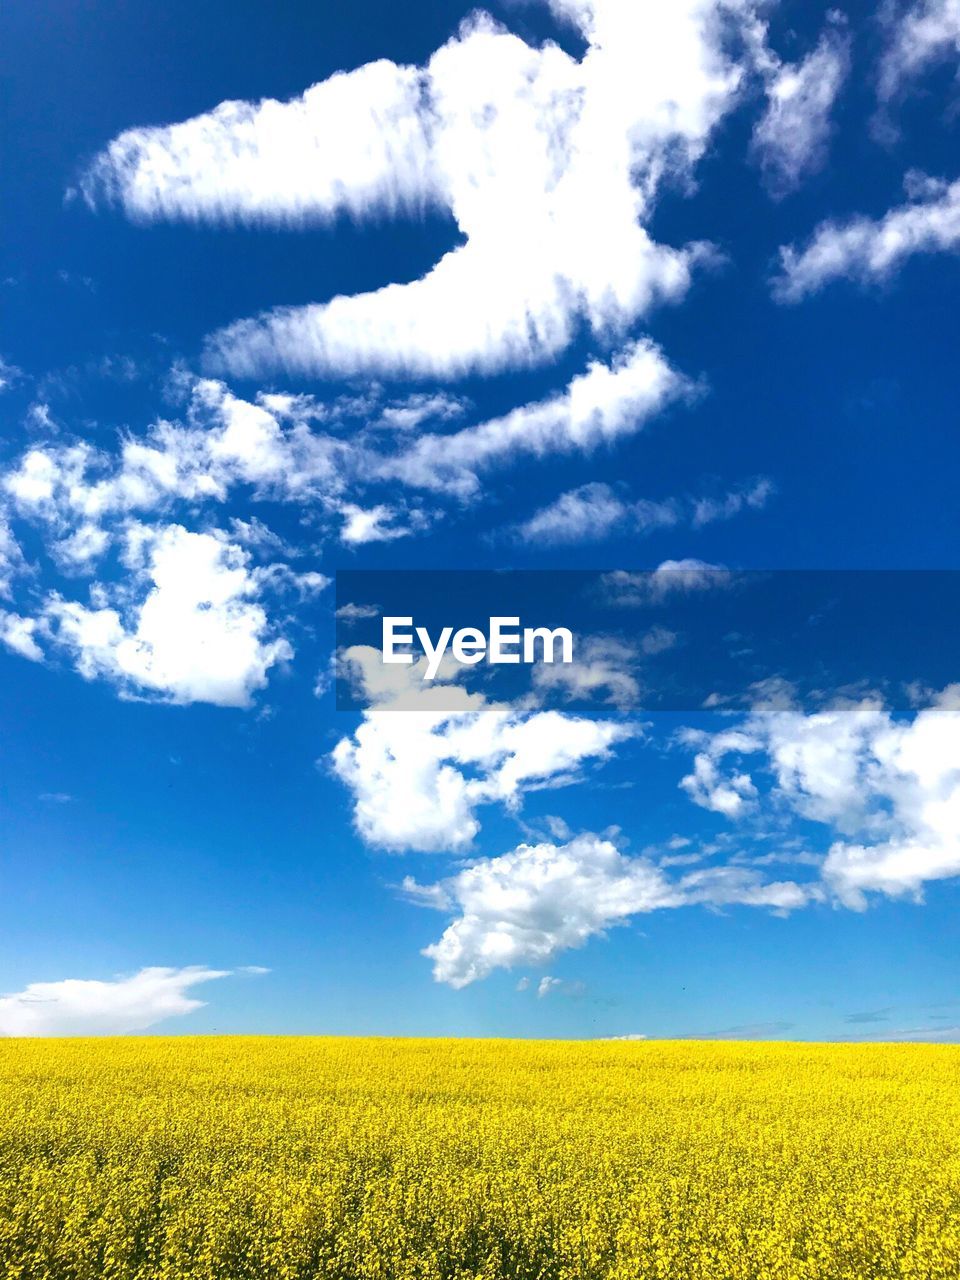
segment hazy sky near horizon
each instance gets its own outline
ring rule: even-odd
[[[960,228],[957,150],[960,17],[952,0],[830,6],[770,0],[510,0],[475,8],[458,3],[63,4],[9,3],[1,19],[0,214],[0,1034],[198,1032],[960,1039],[956,916],[960,856],[960,683],[898,670],[898,696],[872,685],[813,706],[766,678],[736,712],[716,699],[691,713],[644,711],[644,672],[689,645],[670,602],[727,598],[744,570],[951,570],[958,567],[956,386]],[[337,570],[597,569],[624,610],[622,626],[584,634],[573,670],[534,675],[531,696],[497,702],[483,684],[453,681],[452,703],[438,710],[410,680],[388,680],[359,642],[350,657],[370,708],[336,710],[331,675]]]

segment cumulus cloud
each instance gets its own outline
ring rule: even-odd
[[[266,683],[269,667],[293,655],[287,640],[269,637],[268,616],[256,599],[259,584],[249,568],[246,552],[213,533],[191,533],[178,524],[152,528],[137,524],[128,531],[127,561],[135,583],[145,589],[145,595],[118,608],[108,604],[87,606],[52,595],[43,613],[54,641],[73,656],[78,672],[86,678],[106,677],[127,691],[153,693],[175,703],[202,701],[224,706],[246,706]]]
[[[424,886],[409,877],[404,880],[404,891],[416,902],[456,916],[438,941],[423,951],[433,962],[434,980],[460,989],[500,968],[547,965],[564,950],[581,947],[591,938],[642,913],[699,904],[717,907],[739,904],[765,907],[783,912],[805,905],[814,890],[789,882],[765,883],[755,871],[730,867],[700,870],[673,880],[645,857],[627,857],[610,841],[588,832],[564,844],[521,845],[507,854],[473,863],[437,884]]]
[[[106,529],[92,521],[82,520],[71,533],[51,545],[51,554],[61,569],[67,572],[89,572],[108,550],[111,540],[110,534]]]
[[[712,751],[699,753],[695,756],[693,772],[682,779],[680,785],[695,803],[705,809],[732,817],[739,816],[756,798],[757,790],[749,774],[734,772],[722,775],[717,763],[716,756],[749,744],[749,739],[737,738],[733,744],[734,735],[720,735],[711,743]]]
[[[317,406],[303,397],[262,396],[256,403],[236,397],[222,383],[185,376],[186,403],[182,421],[156,420],[142,436],[122,435],[116,451],[61,439],[33,444],[0,476],[0,490],[12,516],[41,529],[46,554],[62,574],[94,579],[89,604],[51,595],[35,617],[5,609],[0,618],[0,643],[25,657],[38,661],[46,634],[72,653],[82,674],[112,677],[127,691],[153,691],[176,701],[206,700],[225,705],[246,705],[272,665],[291,654],[289,643],[274,636],[263,603],[269,592],[309,599],[328,584],[327,576],[264,557],[298,558],[304,548],[290,547],[255,516],[231,519],[232,536],[218,532],[192,533],[168,517],[176,512],[195,520],[198,507],[231,501],[309,503],[348,546],[396,537],[424,528],[429,520],[417,509],[353,503],[345,497],[344,485],[362,486],[366,448],[314,427],[318,416],[339,424],[342,415],[364,415],[379,402],[373,391],[365,404]],[[18,581],[31,575],[8,518],[0,513],[0,596],[13,602]],[[111,580],[118,566],[128,577]]]
[[[919,898],[926,882],[960,876],[960,686],[951,686],[911,718],[896,718],[875,699],[812,713],[776,701],[758,706],[739,728],[690,740],[700,746],[696,769],[683,784],[697,802],[736,818],[746,811],[748,801],[763,809],[756,783],[760,770],[773,778],[766,802],[831,829],[836,836],[822,865],[822,879],[839,901],[858,910],[866,907],[869,892]],[[759,760],[752,774],[743,774],[741,765],[729,763],[744,756]]]
[[[186,399],[180,419],[157,419],[141,435],[123,434],[115,450],[63,438],[32,444],[0,477],[0,492],[13,516],[41,529],[47,554],[63,574],[95,579],[90,605],[53,596],[36,619],[18,622],[27,610],[11,611],[0,640],[35,659],[42,628],[71,651],[84,675],[113,675],[124,688],[153,690],[178,701],[200,698],[230,704],[245,705],[269,666],[289,655],[289,644],[272,637],[263,599],[267,591],[293,590],[304,600],[325,586],[325,576],[287,564],[299,554],[248,509],[256,503],[308,506],[321,538],[332,535],[351,548],[408,536],[428,529],[444,512],[425,507],[423,493],[398,494],[398,485],[467,500],[482,496],[481,473],[511,463],[517,455],[593,450],[640,429],[650,414],[692,389],[650,342],[636,341],[606,364],[595,360],[561,392],[500,417],[448,432],[390,428],[387,439],[375,417],[384,404],[377,388],[323,405],[306,396],[267,394],[245,401],[219,381],[182,374],[179,389]],[[184,517],[195,523],[199,509],[247,503],[244,515],[230,518],[231,535],[195,532],[198,566],[217,556],[237,594],[211,612],[202,591],[190,604],[185,593],[201,587],[186,574],[183,589],[151,590],[151,566],[129,548],[167,545]],[[212,640],[215,628],[230,636],[232,664],[210,683],[189,659],[187,637]],[[28,572],[9,520],[0,517],[0,589],[12,602],[14,583]],[[416,413],[432,411],[422,397],[414,404],[393,400],[388,408]],[[180,615],[172,631],[166,609],[176,597]],[[453,411],[443,397],[434,408],[446,423]],[[127,581],[108,581],[116,563],[129,574]],[[345,422],[358,427],[347,434],[338,430]],[[147,622],[161,628],[146,635]]]
[[[142,1031],[170,1017],[183,1016],[203,1007],[205,1003],[187,993],[197,985],[227,976],[229,972],[198,966],[182,968],[148,967],[129,977],[119,977],[109,981],[74,979],[31,983],[23,991],[0,996],[0,1036],[35,1036],[112,1035]]]
[[[665,176],[690,171],[754,66],[748,54],[738,61],[728,53],[730,25],[757,31],[756,6],[746,0],[683,0],[653,7],[626,0],[598,0],[591,4],[555,6],[580,29],[588,50],[579,61],[549,41],[534,49],[483,14],[475,15],[419,69],[381,61],[332,78],[288,102],[228,102],[183,124],[127,130],[102,151],[79,185],[89,205],[116,203],[134,220],[179,219],[300,225],[344,214],[357,218],[438,208],[453,216],[464,240],[419,280],[306,307],[288,307],[233,324],[210,339],[207,350],[211,365],[248,377],[276,367],[309,374],[382,374],[446,377],[544,362],[568,345],[582,319],[597,333],[622,330],[659,300],[679,298],[704,247],[655,244],[645,228]]]
[[[276,415],[261,405],[236,397],[221,382],[191,379],[185,422],[157,420],[143,436],[123,436],[117,453],[92,448],[88,443],[39,444],[29,449],[3,479],[3,487],[21,514],[45,519],[54,527],[82,532],[88,545],[95,536],[98,524],[108,517],[167,509],[174,502],[223,502],[234,487],[249,486],[255,498],[301,499],[332,494],[337,488],[337,442],[331,437],[311,432],[306,421],[298,417],[284,429]]]
[[[308,506],[320,539],[331,536],[352,547],[421,533],[444,515],[418,490],[465,500],[483,496],[483,472],[526,455],[595,450],[639,429],[651,414],[694,389],[643,339],[627,346],[607,363],[593,361],[560,392],[500,417],[448,431],[390,429],[387,437],[375,421],[384,404],[378,388],[323,404],[310,397],[266,393],[245,401],[220,382],[181,373],[177,389],[185,398],[180,418],[155,420],[141,435],[122,434],[115,450],[63,438],[31,444],[0,477],[0,490],[12,516],[41,529],[47,554],[62,574],[93,579],[89,602],[51,595],[42,607],[10,609],[0,641],[35,660],[47,635],[71,653],[84,676],[110,676],[127,692],[152,692],[179,702],[198,699],[246,706],[270,667],[291,653],[266,614],[268,593],[291,592],[304,601],[326,586],[326,576],[288,563],[300,554],[249,510],[257,503]],[[230,517],[228,535],[207,520],[192,534],[198,567],[216,557],[236,595],[208,610],[220,588],[184,577],[182,588],[158,590],[148,547],[172,555],[171,538],[185,536],[203,508],[244,505],[244,515]],[[0,520],[0,585],[14,604],[13,585],[28,571],[8,520]],[[636,501],[628,507],[634,524],[663,522],[673,513],[672,505]],[[718,500],[717,518],[760,503],[762,487]],[[203,666],[219,627],[231,656],[228,666]],[[426,412],[426,399],[392,402],[390,408]],[[705,518],[702,500],[686,502],[691,523]],[[582,507],[603,497],[602,490],[575,495]],[[436,411],[448,422],[453,411],[445,399]],[[681,577],[703,572],[684,562]],[[415,492],[398,495],[398,482]],[[118,566],[127,579],[111,578]]]
[[[695,771],[681,784],[696,802],[734,819],[762,809],[766,800],[748,773],[727,767],[731,756],[765,752],[776,779],[776,805],[792,807],[798,816],[860,833],[869,828],[881,836],[911,815],[910,822],[938,823],[951,844],[932,855],[928,838],[926,868],[918,854],[919,841],[908,835],[904,848],[885,838],[869,849],[851,841],[836,841],[825,858],[778,853],[753,860],[739,853],[721,863],[705,865],[706,848],[695,856],[658,859],[627,855],[610,840],[588,833],[574,837],[559,823],[556,841],[522,845],[501,857],[473,860],[451,875],[427,885],[407,876],[402,887],[410,900],[453,917],[440,939],[423,952],[433,961],[435,979],[459,989],[499,969],[550,964],[555,957],[644,912],[700,905],[715,909],[747,904],[781,914],[831,898],[851,907],[863,906],[866,888],[894,894],[914,892],[924,877],[960,873],[960,773],[956,737],[960,730],[960,691],[951,690],[912,723],[897,728],[889,715],[873,703],[809,716],[774,700],[758,706],[742,727],[690,737],[701,746]],[[766,879],[765,870],[780,861],[816,868],[817,876],[804,882]],[[560,988],[550,976],[539,983],[542,995]],[[893,760],[893,770],[885,779],[876,761]],[[916,781],[923,776],[924,797],[916,796]]]
[[[877,220],[860,216],[844,221],[828,220],[819,226],[808,244],[801,251],[789,246],[780,248],[780,273],[773,281],[773,295],[779,302],[794,303],[818,291],[833,280],[847,278],[863,284],[885,281],[913,255],[956,251],[960,245],[960,180],[950,184],[912,172],[905,180],[909,203],[893,208]]]
[[[836,99],[849,71],[850,44],[841,15],[835,13],[815,50],[798,64],[780,66],[771,74],[767,87],[767,109],[753,131],[752,151],[773,194],[783,195],[797,187],[804,177],[820,168],[825,160],[831,128],[831,115]]]
[[[353,663],[372,703],[354,734],[339,741],[331,757],[334,771],[353,793],[355,824],[365,842],[390,851],[459,852],[469,848],[480,827],[476,809],[492,802],[516,811],[526,791],[571,782],[586,761],[606,759],[615,745],[637,732],[631,725],[492,703],[481,696],[437,682],[425,689],[419,686],[417,666],[384,667],[378,650],[356,645],[343,658]]]

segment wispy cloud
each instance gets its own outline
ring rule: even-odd
[[[668,502],[659,504],[649,503],[640,509],[635,503],[624,501],[612,487],[603,483],[591,482],[563,494],[516,527],[515,534],[521,541],[537,545],[560,545],[600,541],[619,530],[642,529],[673,526],[678,518],[674,505]]]
[[[662,500],[630,499],[614,486],[598,482],[590,482],[562,494],[511,530],[521,541],[535,545],[568,545],[601,541],[613,535],[645,534],[686,523],[696,530],[714,522],[733,518],[745,510],[762,510],[777,490],[771,479],[762,477],[717,496]]]
[[[891,1008],[887,1008],[850,1013],[844,1016],[843,1021],[849,1024],[865,1024],[881,1022],[886,1022],[890,1020]]]
[[[411,448],[383,461],[380,471],[384,479],[398,479],[411,486],[469,496],[480,488],[479,474],[521,456],[542,457],[551,454],[586,453],[638,433],[650,418],[676,401],[693,399],[699,389],[670,365],[659,348],[647,339],[628,344],[608,363],[592,359],[583,373],[574,377],[563,391],[544,400],[518,407],[505,415],[453,433],[422,436]]]
[[[831,119],[835,102],[849,71],[850,42],[842,15],[833,13],[816,49],[798,64],[772,66],[768,74],[766,111],[752,133],[752,155],[761,167],[768,186],[773,194],[782,196],[795,189],[808,174],[824,165],[831,129]]]
[[[204,1002],[188,994],[193,987],[228,976],[230,971],[210,969],[201,965],[182,968],[148,967],[130,976],[109,980],[67,979],[60,981],[31,983],[20,992],[0,996],[0,1036],[111,1035],[142,1031],[166,1019],[183,1016],[204,1007]]]
[[[26,617],[0,609],[0,643],[19,656],[35,662],[42,662],[44,657],[43,651],[37,641],[37,636],[42,634],[42,626],[36,619]]]
[[[608,603],[625,608],[642,608],[663,603],[673,597],[727,589],[735,583],[735,576],[729,569],[694,558],[663,561],[655,570],[644,572],[614,570],[603,575],[600,581]]]
[[[586,991],[586,984],[578,980],[570,981],[547,975],[539,980],[536,993],[538,999],[543,999],[549,996],[558,995],[577,998],[583,995]]]
[[[888,44],[882,59],[878,81],[878,92],[882,101],[888,102],[900,95],[919,75],[941,59],[960,54],[960,8],[955,0],[915,0],[905,6],[898,4],[887,4],[880,13],[886,27]]]
[[[911,202],[892,209],[878,219],[855,217],[845,221],[825,221],[802,250],[786,247],[780,249],[780,273],[772,284],[776,300],[793,304],[822,289],[830,281],[846,278],[861,283],[884,282],[913,255],[957,251],[960,246],[960,181],[949,183],[911,172],[905,182]]]
[[[0,356],[0,393],[9,390],[19,382],[23,376],[21,370],[13,364]]]

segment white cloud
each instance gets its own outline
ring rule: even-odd
[[[911,718],[896,718],[878,702],[873,700],[808,714],[794,707],[771,703],[757,707],[738,729],[695,740],[704,748],[697,756],[698,769],[684,784],[698,802],[736,817],[745,812],[747,799],[763,808],[752,778],[742,774],[736,765],[726,777],[718,767],[731,756],[760,756],[760,766],[774,778],[769,804],[786,808],[803,819],[826,825],[836,834],[822,867],[823,881],[843,904],[862,910],[868,892],[919,897],[927,881],[960,876],[960,686],[952,686]],[[722,799],[724,786],[736,797],[725,809]],[[719,793],[722,803],[709,803]]]
[[[625,856],[608,840],[586,833],[565,844],[522,845],[502,856],[476,862],[435,885],[421,886],[408,876],[403,889],[413,900],[456,916],[437,943],[428,946],[423,953],[433,961],[434,979],[460,989],[500,968],[545,965],[565,950],[582,946],[589,940],[643,912],[699,904],[717,907],[738,904],[767,907],[782,913],[808,903],[812,890],[790,882],[765,883],[755,871],[729,867],[695,872],[673,880],[646,858]]]
[[[518,527],[517,533],[522,540],[543,545],[573,543],[602,539],[625,520],[627,506],[610,486],[602,483],[592,482],[561,495]]]
[[[0,512],[0,598],[11,599],[13,584],[16,579],[27,571],[27,566],[20,546],[7,519]]]
[[[695,388],[671,367],[655,344],[642,340],[630,344],[607,365],[593,359],[584,373],[573,378],[565,391],[541,402],[522,406],[501,417],[449,434],[424,435],[407,450],[384,462],[380,469],[383,479],[399,479],[412,486],[469,496],[479,488],[477,472],[521,454],[541,456],[551,453],[588,452],[640,431],[648,418],[677,399],[694,395]]]
[[[653,626],[640,639],[640,651],[647,656],[653,656],[667,651],[675,647],[678,635],[667,628],[660,626]]]
[[[108,981],[69,979],[60,981],[31,983],[21,992],[0,996],[0,1036],[29,1036],[110,1035],[142,1031],[167,1018],[185,1015],[205,1006],[203,1002],[187,994],[192,987],[228,975],[227,971],[219,971],[200,966],[180,968],[146,967],[132,976]]]
[[[568,981],[549,975],[540,978],[537,988],[537,998],[542,999],[554,994],[571,997],[582,996],[586,990],[586,984],[581,981]]]
[[[819,226],[807,246],[799,251],[789,246],[780,249],[781,273],[773,282],[774,297],[780,302],[793,303],[817,292],[834,279],[847,278],[863,283],[886,280],[909,258],[915,255],[956,251],[960,245],[960,180],[949,184],[911,172],[905,181],[910,202],[892,209],[875,221],[862,215],[843,222],[827,221]]]
[[[256,516],[252,516],[245,520],[238,517],[232,517],[229,523],[231,539],[243,547],[262,553],[292,557],[296,555],[296,548],[286,541]]]
[[[545,815],[543,820],[551,836],[558,841],[566,841],[574,834],[568,823],[561,817],[557,815]]]
[[[236,486],[250,486],[254,497],[298,501],[313,497],[319,501],[336,493],[340,486],[338,458],[351,450],[332,437],[314,433],[299,418],[285,428],[268,409],[235,396],[220,382],[192,379],[185,423],[157,420],[143,437],[125,435],[116,454],[81,443],[61,445],[39,444],[26,451],[15,468],[3,476],[3,486],[21,514],[48,521],[56,529],[70,530],[73,539],[81,538],[80,559],[96,553],[97,523],[128,513],[164,511],[174,503],[223,502]],[[64,543],[64,554],[71,555],[69,543]]]
[[[312,600],[329,586],[333,580],[329,577],[317,571],[309,571],[297,572],[285,563],[273,563],[253,569],[251,576],[257,589],[269,588],[280,593],[294,593],[299,602]]]
[[[72,570],[84,571],[91,570],[97,561],[101,559],[110,544],[110,534],[103,528],[92,521],[82,521],[71,534],[52,545],[51,551],[56,561],[67,571]]]
[[[358,621],[372,619],[380,616],[380,611],[378,607],[373,605],[361,605],[349,602],[336,609],[335,617],[348,625]]]
[[[154,528],[138,525],[128,531],[128,560],[136,584],[147,590],[145,596],[121,609],[103,604],[92,608],[52,596],[44,611],[55,641],[72,653],[78,670],[85,678],[107,677],[126,690],[153,692],[175,703],[201,701],[226,706],[245,706],[266,683],[269,667],[293,656],[287,640],[268,638],[268,621],[263,607],[255,601],[259,585],[248,567],[247,553],[212,533],[192,533],[177,524]]]
[[[375,421],[379,393],[374,389],[361,405],[339,401],[325,407],[299,397],[261,395],[256,403],[236,397],[222,382],[182,376],[187,400],[183,421],[157,420],[141,436],[123,435],[117,451],[95,448],[85,442],[44,442],[30,447],[0,479],[13,511],[48,530],[50,552],[63,570],[89,574],[111,546],[116,528],[132,515],[152,516],[245,498],[249,502],[309,503],[348,546],[398,538],[427,529],[438,513],[396,500],[397,483],[467,497],[480,493],[479,471],[511,462],[517,455],[591,450],[639,430],[650,415],[693,390],[652,344],[640,341],[620,352],[609,365],[594,361],[563,390],[547,400],[521,406],[504,416],[448,433],[391,431],[387,440]],[[232,519],[236,540],[260,553],[296,554],[255,517]],[[0,591],[9,579],[15,546],[8,525],[0,518]],[[315,427],[316,420],[340,421],[345,415],[363,424],[347,438]],[[390,490],[390,502],[365,496],[377,488]],[[403,402],[393,401],[392,408],[404,413]],[[426,412],[422,399],[411,412]],[[644,504],[636,504],[639,521]]]
[[[885,14],[889,37],[889,43],[881,64],[878,86],[880,100],[888,101],[898,96],[908,83],[940,59],[960,54],[960,0],[916,0],[904,9],[893,5],[886,6]]]
[[[280,422],[281,406],[275,415],[259,404],[237,398],[222,383],[185,378],[190,390],[183,422],[158,420],[141,436],[124,435],[116,452],[82,443],[44,443],[31,446],[0,479],[15,514],[44,528],[47,552],[64,573],[92,576],[109,550],[125,541],[132,516],[158,517],[180,506],[192,515],[202,503],[225,504],[230,497],[245,496],[251,502],[313,503],[321,515],[344,518],[347,537],[355,541],[396,535],[418,526],[418,512],[408,516],[406,529],[386,527],[387,507],[374,509],[382,523],[343,502],[340,493],[345,479],[359,468],[359,448],[313,430],[299,413]],[[262,556],[269,553],[295,559],[300,549],[289,546],[254,515],[230,519],[235,541]],[[304,598],[328,581],[320,575],[276,563],[256,570],[259,585],[293,586]],[[14,572],[24,568],[8,522],[0,518],[0,592],[9,591]]]
[[[692,524],[695,529],[717,521],[731,519],[745,510],[762,510],[770,499],[776,492],[776,487],[770,479],[761,477],[749,485],[733,490],[721,497],[715,498],[705,497],[697,499],[693,505]]]
[[[340,537],[345,544],[353,546],[373,542],[394,540],[411,534],[411,528],[393,523],[398,518],[398,512],[392,507],[386,504],[377,504],[370,508],[365,509],[355,504],[346,503],[341,506],[340,511],[344,521]]]
[[[577,640],[575,659],[571,663],[537,664],[532,671],[532,682],[535,689],[557,695],[570,701],[587,700],[598,696],[602,701],[621,708],[635,705],[640,698],[640,683],[637,677],[637,670],[640,664],[640,647],[611,636],[588,636]]]
[[[834,13],[816,49],[798,64],[781,66],[771,75],[767,88],[768,105],[764,115],[755,128],[752,141],[753,155],[762,167],[768,186],[774,194],[782,195],[796,188],[806,175],[819,169],[824,163],[831,127],[830,117],[835,101],[849,70],[850,44],[841,15]]]
[[[0,356],[0,393],[7,391],[17,384],[23,375],[20,369]]]
[[[672,596],[726,589],[733,583],[733,574],[724,567],[693,558],[663,561],[654,571],[636,573],[623,570],[615,570],[603,575],[602,581],[609,603],[625,607],[641,607],[658,604]]]
[[[716,521],[730,519],[748,509],[761,510],[776,490],[772,480],[761,478],[718,497],[704,497],[688,500],[670,499],[655,501],[645,499],[633,500],[623,497],[612,487],[604,483],[590,482],[563,494],[516,527],[515,533],[522,541],[540,545],[563,545],[602,540],[617,532],[647,533],[657,529],[673,527],[686,520],[695,529]]]
[[[24,424],[28,430],[36,432],[46,432],[50,434],[56,434],[58,429],[51,412],[49,404],[39,401],[29,405],[24,418]]]
[[[36,638],[39,628],[37,621],[32,618],[26,618],[18,614],[0,610],[0,642],[12,651],[29,660],[38,662],[43,660],[43,653],[38,644]]]
[[[426,116],[420,109],[423,88],[419,71],[381,60],[347,74],[338,74],[285,104],[268,98],[256,104],[227,101],[211,112],[171,127],[135,128],[122,133],[100,154],[79,185],[90,207],[103,200],[120,203],[131,218],[138,221],[172,218],[194,221],[265,223],[295,225],[326,220],[342,212],[358,218],[405,208],[416,211],[441,197],[436,171],[431,162]]]
[[[703,808],[730,817],[737,817],[756,800],[757,790],[749,774],[735,773],[722,776],[713,754],[698,753],[694,761],[693,773],[684,777],[680,784],[694,802]]]
[[[415,393],[385,405],[373,425],[396,431],[411,431],[428,422],[443,423],[454,421],[464,416],[469,406],[468,401],[443,393]]]
[[[437,682],[426,688],[418,687],[416,667],[383,667],[379,651],[358,645],[344,655],[356,668],[373,703],[354,734],[339,741],[331,757],[333,769],[353,793],[355,824],[365,842],[391,851],[456,852],[467,849],[481,826],[475,810],[493,802],[517,810],[526,791],[568,783],[587,760],[605,760],[615,745],[637,731],[630,725],[490,703],[481,696]]]
[[[619,528],[631,527],[640,531],[676,524],[679,517],[675,504],[669,501],[660,503],[648,501],[626,502],[607,484],[591,482],[563,494],[517,527],[516,533],[523,541],[540,545],[559,545],[602,540]]]
[[[540,979],[537,989],[537,998],[541,999],[547,996],[552,992],[562,988],[564,984],[562,980],[558,978],[547,975]]]
[[[89,203],[116,202],[133,218],[265,222],[298,225],[344,213],[356,218],[437,206],[451,213],[465,239],[420,280],[237,322],[210,339],[207,355],[214,365],[245,377],[278,367],[301,373],[424,375],[442,378],[546,361],[569,344],[582,317],[597,333],[623,329],[658,301],[682,296],[703,246],[678,249],[654,243],[644,229],[665,176],[688,171],[701,155],[713,128],[733,104],[750,65],[735,62],[724,52],[728,25],[756,26],[754,5],[743,0],[678,0],[668,5],[637,5],[634,0],[597,0],[596,4],[563,6],[589,45],[579,62],[549,41],[535,49],[479,13],[420,70],[381,61],[335,77],[289,102],[227,103],[182,125],[128,130],[102,152],[80,186]]]

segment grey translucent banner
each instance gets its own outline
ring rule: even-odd
[[[893,709],[914,707],[926,694],[960,680],[960,571],[735,571],[688,561],[653,571],[340,571],[336,579],[336,702],[339,709],[453,711],[473,704],[528,699],[547,706],[685,711],[749,706],[766,697],[788,697],[808,707],[876,695]]]

